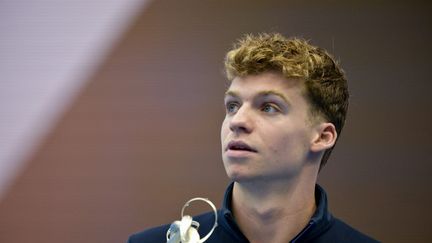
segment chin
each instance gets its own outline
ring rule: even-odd
[[[254,174],[250,169],[250,163],[249,165],[243,161],[237,162],[239,161],[235,161],[229,160],[224,158],[224,165],[226,173],[229,179],[236,182],[249,181],[259,177],[259,175]]]
[[[226,171],[228,177],[231,181],[238,182],[245,182],[253,180],[257,176],[253,176],[249,173],[245,173],[244,171],[234,170],[231,169]]]

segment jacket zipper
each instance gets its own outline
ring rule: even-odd
[[[289,242],[294,243],[295,243],[307,232],[309,228],[311,228],[314,223],[312,220],[311,222],[309,222],[308,226],[303,229],[292,241]]]

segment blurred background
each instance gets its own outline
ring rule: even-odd
[[[0,242],[108,242],[125,242],[130,234],[151,226],[172,222],[180,217],[180,211],[185,201],[195,196],[207,197],[219,206],[228,182],[221,162],[219,129],[224,115],[223,98],[226,82],[223,73],[223,57],[234,41],[246,33],[269,32],[274,31],[311,40],[313,44],[326,48],[341,62],[348,76],[352,97],[348,120],[341,138],[329,162],[320,175],[320,183],[328,191],[330,208],[334,214],[360,230],[384,242],[431,242],[431,190],[432,148],[430,140],[432,119],[431,44],[432,4],[426,1],[299,1],[157,0],[63,0],[0,0]]]

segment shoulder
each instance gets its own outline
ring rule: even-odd
[[[337,218],[333,218],[331,227],[322,235],[319,237],[321,242],[340,242],[361,243],[375,243],[380,242],[357,230],[341,220]]]
[[[163,225],[147,229],[140,232],[134,234],[129,237],[128,243],[149,243],[162,242],[166,242],[166,234],[171,224],[165,224]],[[209,230],[213,226],[214,220],[214,212],[210,212],[204,214],[192,217],[193,219],[199,222],[200,226],[199,231],[203,231],[205,232]]]
[[[161,226],[150,228],[132,235],[129,238],[128,243],[139,243],[162,242],[166,242],[166,233],[168,230],[170,226],[170,224],[166,224]]]

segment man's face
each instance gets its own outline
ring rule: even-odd
[[[302,167],[307,164],[310,153],[310,149],[313,138],[318,135],[309,117],[309,106],[302,94],[302,83],[297,80],[287,80],[280,74],[269,72],[261,74],[234,78],[225,96],[226,117],[223,122],[221,130],[222,156],[227,175],[233,180],[238,181],[260,179],[268,180],[274,178],[291,178],[298,174]]]

